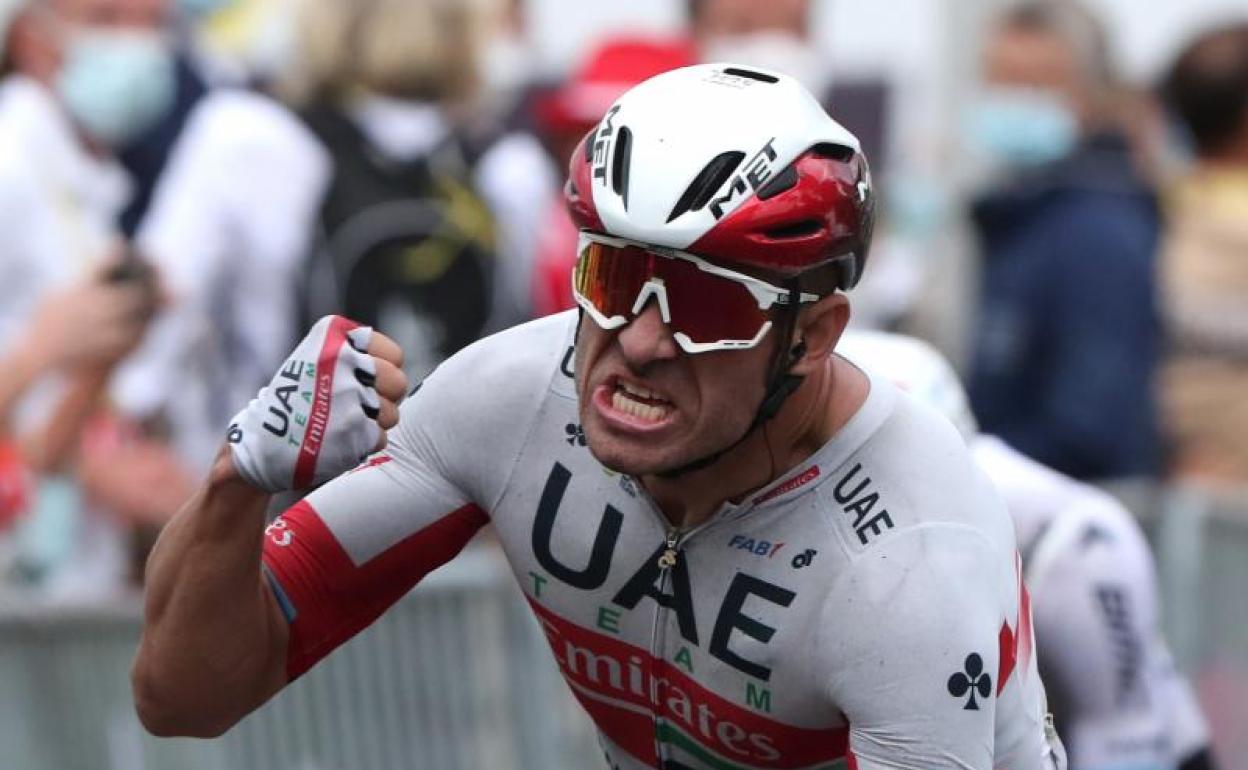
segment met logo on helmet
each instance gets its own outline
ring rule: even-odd
[[[712,200],[708,207],[715,219],[719,220],[725,215],[725,207],[731,209],[745,199],[736,200],[738,196],[750,189],[756,191],[770,179],[774,170],[772,165],[778,156],[774,146],[777,137],[773,136],[755,153],[731,182],[725,194]]]
[[[620,109],[620,105],[615,105],[606,113],[595,134],[592,149],[592,176],[601,183],[606,185],[607,167],[615,128],[612,122],[613,118]]]

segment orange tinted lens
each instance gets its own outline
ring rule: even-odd
[[[575,288],[578,294],[588,301],[605,317],[628,316],[641,288],[651,274],[651,267],[654,257],[641,249],[633,247],[621,247],[590,241],[585,244],[577,263],[575,273]]]

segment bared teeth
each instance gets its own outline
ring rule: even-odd
[[[615,391],[612,400],[612,405],[614,409],[651,422],[661,421],[667,414],[669,410],[665,406],[646,404],[629,397],[629,393],[625,389]]]
[[[651,401],[656,401],[664,402],[668,401],[657,393],[640,386],[627,383],[621,381],[617,383],[619,388],[629,394]]]

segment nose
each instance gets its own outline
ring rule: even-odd
[[[638,370],[654,361],[675,358],[681,350],[672,335],[669,326],[663,321],[657,299],[652,298],[637,316],[618,333],[617,341],[628,364]]]

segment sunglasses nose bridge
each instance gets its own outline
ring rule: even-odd
[[[673,359],[682,350],[673,334],[674,330],[663,317],[664,295],[660,292],[650,292],[636,304],[634,312],[628,322],[618,332],[616,340],[628,364],[638,371],[657,360]],[[648,300],[652,295],[658,300],[653,303]]]
[[[635,318],[644,311],[651,298],[657,302],[663,322],[667,324],[671,324],[671,314],[665,285],[661,279],[652,277],[644,283],[638,293],[635,301],[631,310],[631,315]]]

